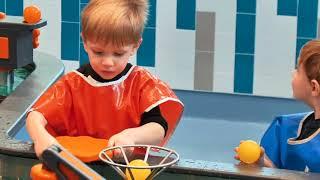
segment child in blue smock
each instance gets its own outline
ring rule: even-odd
[[[268,167],[303,171],[310,172],[320,172],[320,40],[312,40],[305,44],[303,48],[301,49],[297,68],[293,74],[292,83],[293,94],[295,98],[302,101],[312,108],[313,112],[285,115],[276,117],[264,134],[261,141],[261,145],[262,153],[258,164]],[[237,155],[235,159],[239,159]]]

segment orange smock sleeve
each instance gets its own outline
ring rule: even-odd
[[[164,140],[160,145],[165,145],[173,133],[176,127],[179,122],[183,112],[184,107],[182,102],[178,98],[168,85],[160,80],[155,78],[150,78],[143,86],[141,89],[141,92],[139,104],[140,110],[139,108],[140,114],[142,114],[149,111],[156,106],[160,107],[161,114],[168,123],[168,130],[166,136]]]
[[[54,135],[52,136],[67,134],[66,129],[74,124],[68,120],[70,115],[72,103],[72,99],[70,90],[66,76],[67,78],[68,74],[60,79],[53,85],[47,90],[41,96],[33,106],[33,111],[37,111],[43,114],[48,123],[47,122],[46,128],[50,134]]]

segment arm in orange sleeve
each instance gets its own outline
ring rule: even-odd
[[[72,104],[71,99],[70,91],[64,77],[62,78],[47,90],[39,99],[35,104],[30,112],[27,117],[26,124],[27,130],[29,134],[35,145],[35,151],[38,157],[47,147],[53,144],[58,144],[54,137],[65,130],[68,123],[68,118]]]
[[[168,125],[168,129],[165,138],[158,144],[162,146],[166,144],[169,139],[172,135],[181,118],[184,108],[183,104],[178,98],[170,87],[165,83],[158,79],[153,79],[145,83],[143,87],[141,92],[139,104],[140,110],[140,115],[148,111],[157,106],[159,106],[162,117],[165,119]]]
[[[29,113],[26,121],[26,127],[29,134],[31,138],[34,143],[34,149],[37,156],[38,157],[40,157],[43,151],[48,148],[52,145],[54,144],[58,145],[58,143],[54,137],[50,134],[48,132],[45,127],[47,123],[45,119],[42,114],[36,111],[33,111]]]

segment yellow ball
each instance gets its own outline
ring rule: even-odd
[[[131,171],[134,178],[134,180],[144,180],[151,174],[151,170],[149,169],[137,169],[131,168]],[[146,162],[140,159],[137,159],[132,161],[128,164],[131,166],[137,166],[135,167],[144,166],[148,166],[150,165]],[[127,167],[126,171],[126,175],[128,180],[132,180],[131,177],[130,173]]]
[[[243,162],[249,164],[256,162],[259,158],[260,157],[261,149],[259,145],[254,141],[250,140],[247,140],[243,142],[239,145],[238,151],[239,159]]]

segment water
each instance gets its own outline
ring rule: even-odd
[[[243,121],[233,121],[213,119],[205,119],[197,118],[185,117],[180,123],[173,136],[170,140],[167,146],[177,151],[183,159],[191,159],[211,161],[215,162],[232,163],[238,162],[233,158],[235,154],[233,149],[239,144],[240,140],[244,140],[249,139],[253,140],[259,143],[260,139],[267,128],[269,124],[267,123],[256,123]]]
[[[30,64],[23,67],[12,70],[4,70],[0,71],[0,101],[2,101],[16,89],[23,81],[23,80],[27,78],[35,68],[35,64]]]
[[[198,118],[184,117],[180,122],[174,134],[167,145],[167,147],[171,148],[177,151],[183,159],[203,160],[217,162],[230,163],[234,163],[238,162],[233,157],[235,154],[233,150],[239,143],[242,140],[250,139],[259,142],[268,125],[267,123],[257,123],[242,121],[233,121],[213,119],[206,119]],[[24,141],[30,141],[30,137],[26,131],[25,126],[16,134],[15,138]]]

